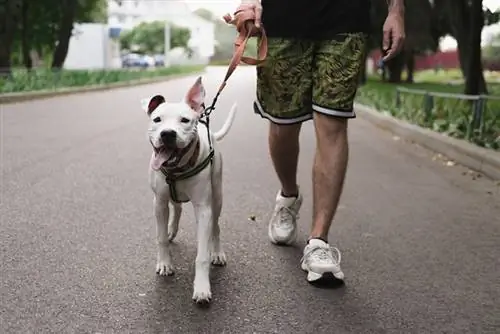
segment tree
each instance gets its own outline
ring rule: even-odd
[[[63,67],[68,51],[70,39],[71,38],[77,9],[78,5],[77,0],[60,0],[61,10],[60,20],[58,26],[57,41],[53,56],[51,68],[60,69]]]
[[[79,22],[105,22],[107,15],[107,0],[63,0],[59,2],[59,6],[54,6],[53,0],[14,0],[19,2],[20,7],[19,12],[19,19],[15,21],[14,35],[10,54],[10,58],[14,60],[15,65],[23,64],[29,70],[32,66],[31,56],[34,50],[39,56],[52,54],[52,64],[54,68],[62,68],[68,51],[69,43],[72,34],[74,23]]]
[[[135,50],[141,53],[147,53],[152,54],[165,52],[165,26],[166,22],[162,21],[156,21],[152,22],[142,22],[131,30],[124,33],[119,39],[123,49],[130,50]],[[187,49],[189,40],[191,36],[190,30],[186,28],[171,25],[170,30],[171,38],[170,43],[171,48],[181,47]]]
[[[1,42],[0,53],[0,77],[11,76],[11,55],[15,37],[16,27],[16,23],[19,18],[22,4],[20,0],[0,0],[0,38]]]
[[[487,93],[487,87],[483,72],[483,68],[481,60],[481,33],[484,26],[498,22],[500,13],[494,13],[487,9],[483,9],[482,0],[434,0],[433,12],[434,26],[434,37],[439,38],[448,34],[455,38],[460,62],[460,67],[465,80],[466,93],[472,94],[483,93]]]

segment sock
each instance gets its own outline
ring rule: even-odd
[[[307,242],[309,245],[309,241],[313,239],[318,239],[323,241],[328,244],[328,241],[326,239],[319,237],[310,237]]]
[[[298,197],[298,193],[296,194],[289,195],[285,195],[281,189],[281,192],[280,193],[282,197],[288,198],[292,198],[292,197],[296,198]]]

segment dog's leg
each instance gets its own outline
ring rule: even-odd
[[[222,184],[223,183],[219,182],[213,186],[213,225],[212,230],[211,253],[211,263],[215,265],[224,266],[227,262],[225,254],[220,243],[220,232],[219,219],[221,212],[223,203],[222,192]]]
[[[168,239],[169,241],[173,241],[176,236],[178,232],[179,223],[182,212],[182,204],[178,203],[172,203],[173,207],[173,213],[170,217],[170,219],[168,225]]]
[[[160,198],[159,196],[155,195],[154,202],[154,209],[157,222],[157,237],[158,247],[157,260],[156,271],[158,274],[163,276],[168,275],[173,275],[174,272],[171,259],[170,248],[170,242],[168,236],[168,226],[169,210],[168,199],[164,198]]]
[[[213,217],[211,201],[210,200],[203,203],[198,203],[195,207],[195,213],[198,226],[197,237],[198,241],[197,250],[197,254],[195,264],[195,275],[193,287],[193,300],[199,303],[208,303],[211,299],[211,290],[209,278],[210,264],[210,242],[213,226]]]

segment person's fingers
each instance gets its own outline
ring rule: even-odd
[[[262,7],[260,5],[256,5],[254,9],[255,17],[255,24],[256,28],[260,28],[261,24]]]
[[[382,58],[384,62],[390,60],[394,55],[394,53],[392,49],[391,49],[389,50],[388,50],[383,58]]]
[[[398,43],[397,42],[398,46],[398,47],[396,52],[400,52],[404,47],[405,37],[403,34],[399,34],[398,39],[397,37]]]
[[[388,50],[391,46],[391,38],[392,28],[388,28],[384,27],[383,34],[383,48],[384,50]]]

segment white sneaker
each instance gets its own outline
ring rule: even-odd
[[[329,272],[333,274],[335,278],[342,280],[344,279],[344,275],[340,267],[341,257],[340,251],[334,247],[330,247],[327,243],[320,239],[310,239],[307,245],[305,246],[303,256],[301,260],[301,267],[303,270],[308,272],[307,279],[310,283],[311,282],[321,279],[324,274]]]
[[[276,203],[274,212],[269,223],[268,235],[272,243],[277,244],[289,245],[295,242],[297,235],[297,225],[298,213],[302,203],[302,195],[299,193],[298,197],[286,197],[282,196],[281,191],[279,191],[276,198]]]

